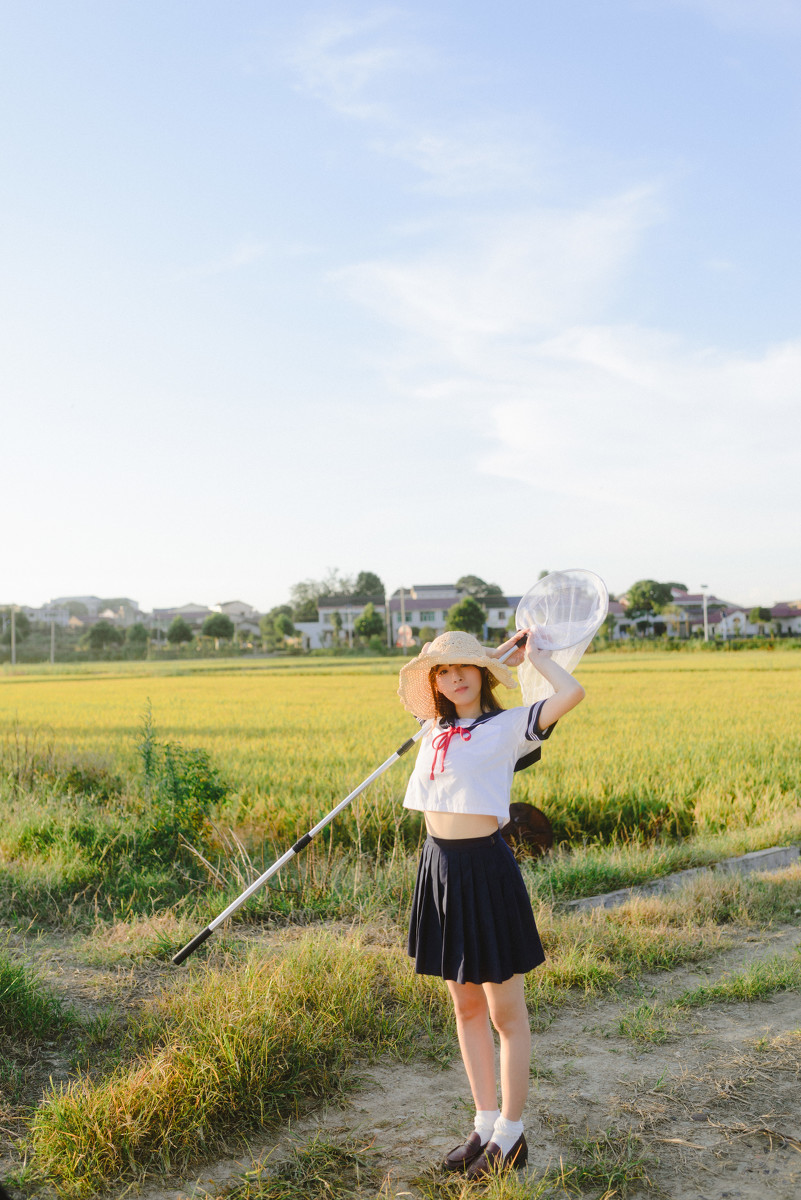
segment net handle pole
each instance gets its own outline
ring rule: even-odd
[[[212,935],[215,929],[232,915],[257,891],[288,862],[307,846],[309,842],[375,780],[412,748],[425,732],[428,726],[428,721],[422,728],[405,742],[373,772],[342,800],[320,821],[296,842],[261,875],[246,888],[232,903],[210,922],[208,926],[187,943],[172,959],[173,965],[179,965]]]

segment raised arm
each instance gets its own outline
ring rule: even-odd
[[[540,729],[544,730],[554,723],[582,701],[585,695],[583,687],[566,671],[552,660],[550,652],[539,649],[534,642],[532,631],[529,631],[525,648],[515,648],[506,660],[508,666],[518,666],[526,656],[535,667],[554,688],[554,694],[544,701],[539,718]],[[488,655],[498,658],[515,646],[516,642],[522,635],[520,630],[514,636],[497,648],[487,650]]]

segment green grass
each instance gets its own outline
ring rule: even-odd
[[[357,1188],[375,1183],[377,1174],[368,1147],[351,1141],[340,1144],[318,1134],[303,1147],[291,1147],[287,1159],[276,1165],[257,1166],[243,1176],[241,1180],[226,1187],[216,1195],[227,1200],[336,1200],[340,1197],[353,1196]]]
[[[234,962],[222,970],[204,969],[164,995],[141,1032],[150,1046],[137,1063],[99,1081],[84,1077],[46,1096],[32,1123],[32,1143],[38,1169],[66,1195],[89,1196],[118,1179],[147,1172],[177,1170],[252,1126],[274,1122],[301,1111],[311,1099],[339,1091],[357,1056],[391,1053],[402,1058],[424,1048],[437,1057],[451,1037],[447,998],[429,981],[413,976],[400,952],[369,945],[360,937],[339,938],[321,933],[302,938],[283,955],[251,955],[246,963]]]
[[[741,970],[723,974],[716,982],[687,990],[672,1000],[650,1004],[644,1003],[622,1017],[618,1027],[619,1032],[632,1040],[661,1045],[676,1035],[680,1028],[678,1018],[684,1011],[715,1003],[739,1003],[763,1000],[778,992],[801,990],[801,954],[797,948],[793,953],[776,955],[750,964]]]
[[[796,812],[769,819],[759,824],[717,833],[704,832],[681,840],[633,838],[624,842],[601,843],[557,849],[545,858],[524,863],[523,868],[531,895],[547,900],[564,901],[638,885],[690,867],[711,865],[724,859],[779,844],[786,845],[801,841],[801,807]]]
[[[643,1155],[639,1138],[629,1132],[625,1133],[607,1131],[599,1136],[574,1139],[571,1149],[579,1156],[570,1178],[581,1191],[600,1188],[600,1194],[610,1198],[614,1196],[625,1198],[633,1188],[652,1187],[652,1182],[647,1171],[656,1164],[653,1156]]]
[[[59,1036],[73,1027],[77,1019],[73,1010],[67,1006],[41,978],[36,971],[16,960],[4,949],[0,947],[0,1033],[7,1038],[29,1038],[44,1039]]]
[[[623,1200],[635,1189],[649,1188],[653,1185],[648,1172],[657,1163],[653,1156],[644,1154],[639,1139],[630,1133],[623,1133],[610,1130],[594,1137],[573,1138],[569,1153],[560,1158],[559,1169],[550,1168],[541,1175],[512,1171],[494,1175],[487,1180],[472,1182],[458,1176],[431,1172],[413,1181],[415,1188],[428,1200],[478,1200],[485,1197],[489,1200],[558,1200],[591,1192],[596,1196],[610,1200],[616,1196]]]
[[[671,1003],[677,1009],[694,1008],[713,1003],[752,1002],[763,999],[777,992],[792,990],[801,990],[801,955],[798,948],[793,953],[778,955],[752,963],[740,971],[727,973],[714,983],[700,986],[684,992]]]

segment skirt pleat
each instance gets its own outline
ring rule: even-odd
[[[502,982],[516,974],[522,974],[541,964],[545,958],[525,884],[512,851],[498,834],[487,837],[454,841],[428,837],[422,848],[410,915],[408,948],[418,974],[435,975],[461,983]]]

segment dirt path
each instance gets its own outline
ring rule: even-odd
[[[794,1200],[801,1195],[801,996],[790,991],[760,1002],[710,1005],[680,1016],[661,1044],[637,1043],[619,1033],[620,1019],[644,1002],[669,999],[686,989],[718,978],[725,972],[801,944],[801,929],[796,925],[746,935],[738,946],[701,965],[647,976],[626,997],[577,1002],[535,1022],[535,1082],[525,1116],[530,1150],[529,1172],[536,1178],[563,1161],[575,1163],[581,1156],[575,1142],[610,1138],[615,1145],[630,1132],[634,1150],[645,1159],[649,1183],[633,1184],[630,1196],[658,1194],[679,1200]],[[255,1139],[247,1150],[207,1166],[196,1179],[110,1193],[150,1200],[193,1200],[214,1195],[259,1161],[278,1162],[291,1144],[303,1145],[319,1131],[335,1141],[353,1137],[369,1145],[384,1197],[420,1197],[420,1178],[431,1171],[443,1153],[462,1140],[473,1121],[466,1078],[459,1057],[446,1069],[420,1062],[401,1064],[387,1061],[361,1069],[360,1084],[342,1103],[321,1108],[275,1137]],[[32,945],[19,938],[17,948],[26,953],[53,985],[86,1015],[142,1003],[171,976],[169,963],[143,967],[91,966],[75,959],[69,937],[55,935]],[[68,1066],[55,1047],[36,1064],[42,1082],[67,1078]],[[358,1194],[374,1198],[379,1188],[373,1184]]]
[[[535,1033],[536,1082],[525,1114],[530,1146],[529,1171],[536,1177],[564,1160],[577,1161],[575,1141],[633,1134],[635,1148],[647,1161],[648,1182],[633,1185],[630,1196],[660,1195],[680,1200],[798,1200],[801,1183],[801,997],[792,991],[761,1002],[706,1006],[680,1018],[674,1035],[662,1045],[639,1045],[619,1034],[620,1017],[645,1000],[665,999],[747,963],[800,945],[801,930],[794,926],[747,938],[741,946],[702,966],[646,977],[637,995],[625,999],[601,999],[561,1009]],[[145,1189],[141,1200],[182,1200],[213,1194],[260,1160],[279,1161],[289,1143],[303,1144],[319,1130],[335,1140],[354,1136],[372,1144],[376,1165],[384,1179],[382,1197],[420,1196],[416,1181],[470,1129],[472,1115],[465,1073],[458,1060],[444,1070],[422,1064],[385,1063],[362,1070],[362,1086],[342,1105],[319,1110],[278,1137],[252,1144],[249,1152],[217,1163],[180,1187]],[[360,1194],[376,1196],[374,1185]]]

